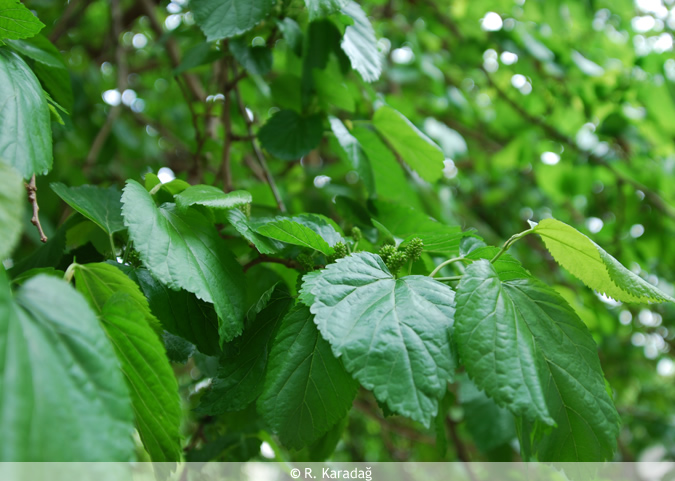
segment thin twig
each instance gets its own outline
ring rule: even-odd
[[[260,165],[280,211],[285,213],[287,210],[278,190],[276,184],[267,164],[264,155],[257,144],[252,128],[253,122],[250,118],[243,102],[243,100],[237,85],[232,88],[236,98],[240,113],[246,125],[248,134],[251,139],[251,144]],[[234,74],[236,79],[236,66],[232,65]]]
[[[46,243],[48,239],[44,232],[39,219],[39,205],[38,205],[36,192],[37,192],[36,182],[36,178],[35,174],[33,174],[29,183],[25,184],[28,195],[29,202],[32,204],[33,215],[31,219],[31,223],[36,226],[39,233],[41,242]]]

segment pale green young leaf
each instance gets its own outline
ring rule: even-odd
[[[215,415],[244,409],[260,395],[269,358],[269,345],[274,333],[293,302],[286,287],[278,284],[265,293],[259,307],[251,312],[243,335],[223,347],[223,354],[220,359],[220,366],[210,388],[200,400],[198,411],[206,414]]]
[[[382,69],[382,57],[378,48],[375,33],[371,24],[367,16],[358,3],[350,0],[346,3],[342,9],[342,13],[352,18],[354,22],[353,25],[347,26],[341,43],[341,47],[351,61],[352,68],[356,70],[366,82],[373,82],[379,79]]]
[[[262,254],[274,254],[280,252],[284,246],[279,242],[259,234],[255,230],[244,213],[237,209],[231,209],[226,212],[227,219],[236,230]]]
[[[534,227],[534,232],[540,235],[547,248],[556,261],[590,288],[619,301],[628,302],[675,302],[675,300],[629,270],[586,236],[570,226],[554,219],[544,219]]]
[[[61,183],[53,183],[49,185],[55,193],[71,207],[86,217],[97,225],[107,233],[110,234],[121,231],[125,229],[121,211],[122,206],[121,201],[121,192],[114,186],[107,188],[103,188],[91,185],[84,185],[76,187],[68,187]]]
[[[457,291],[455,337],[460,357],[473,381],[500,405],[507,408],[516,415],[537,423],[541,437],[534,442],[541,461],[593,461],[611,459],[616,445],[619,417],[607,392],[595,344],[587,328],[563,298],[532,276],[502,281],[491,263],[485,259],[476,261],[467,267]]]
[[[319,113],[305,117],[292,110],[281,110],[273,115],[259,130],[258,137],[262,146],[272,155],[282,160],[297,160],[307,154],[318,146],[323,136],[322,117]]]
[[[310,21],[330,15],[339,11],[347,4],[348,0],[305,0],[305,3],[309,12]]]
[[[335,250],[320,235],[310,228],[297,222],[290,218],[278,218],[261,225],[256,228],[257,233],[279,241],[316,250],[326,255],[332,254]]]
[[[315,441],[345,416],[352,404],[358,385],[345,370],[340,361],[334,357],[329,344],[320,336],[309,309],[303,306],[294,310],[284,318],[273,341],[269,357],[269,367],[265,376],[263,391],[257,403],[260,414],[278,435],[283,444],[290,448],[299,449]]]
[[[0,157],[17,169],[24,179],[29,179],[33,174],[45,175],[52,167],[52,139],[49,107],[41,86],[31,69],[19,55],[7,48],[0,48],[0,126]]]
[[[5,164],[0,159],[0,232],[2,232],[2,242],[0,242],[0,262],[11,254],[19,239],[23,228],[23,217],[26,201],[26,194],[21,177],[15,169]]]
[[[0,38],[5,39],[21,39],[31,37],[37,34],[45,25],[27,8],[18,0],[0,0]]]
[[[425,180],[433,183],[442,177],[444,166],[444,154],[438,146],[417,128],[404,116],[396,110],[388,106],[383,106],[376,111],[373,117],[373,125],[405,162]]]
[[[214,226],[198,212],[192,211],[184,215],[171,203],[166,203],[158,208],[149,193],[137,182],[129,180],[122,195],[122,214],[135,248],[144,264],[157,279],[172,289],[184,289],[195,294],[199,298],[214,305],[219,318],[219,331],[221,343],[230,340],[240,334],[243,328],[244,302],[245,297],[243,275],[241,267],[220,238]]]
[[[327,266],[315,280],[311,293],[315,297],[311,309],[323,338],[330,342],[334,355],[341,358],[346,369],[366,388],[372,390],[378,400],[386,404],[392,411],[420,422],[428,426],[437,413],[439,400],[444,395],[455,368],[455,361],[450,342],[454,313],[454,292],[447,286],[424,276],[410,276],[397,279],[390,273],[379,256],[369,253],[357,253]]]
[[[207,37],[207,41],[219,40],[239,35],[249,30],[266,18],[275,4],[275,0],[195,0],[191,5],[195,21]]]
[[[145,447],[153,462],[180,462],[182,452],[180,431],[182,412],[177,382],[163,344],[146,319],[148,309],[146,303],[145,312],[138,309],[137,301],[128,293],[116,292],[106,301],[99,313],[100,320],[113,345],[128,384],[139,433]]]
[[[84,298],[62,280],[41,274],[27,281],[12,298],[5,272],[0,267],[0,435],[4,441],[0,445],[0,461],[62,461],[131,461],[134,457],[135,448],[132,436],[134,430],[132,409],[128,390],[110,342]]]

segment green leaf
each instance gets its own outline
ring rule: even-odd
[[[305,0],[305,3],[309,12],[310,20],[314,20],[318,18],[324,17],[339,11],[347,4],[348,0]]]
[[[309,272],[302,277],[302,286],[298,296],[298,300],[304,304],[309,307],[314,303],[315,297],[312,293],[316,282],[321,274],[319,270]]]
[[[382,58],[377,46],[377,39],[374,31],[367,16],[358,3],[349,0],[342,9],[342,13],[348,16],[354,20],[354,25],[347,26],[340,46],[349,58],[352,66],[361,76],[367,82],[373,82],[379,79],[382,69]]]
[[[326,255],[334,254],[334,250],[325,239],[310,228],[297,222],[290,218],[277,218],[277,219],[257,227],[256,232],[267,237],[283,242],[316,250]]]
[[[16,51],[22,55],[52,68],[65,69],[67,68],[58,49],[43,35],[37,35],[31,38],[11,40],[7,38],[6,43]]]
[[[214,415],[226,412],[242,410],[259,396],[263,388],[263,382],[268,362],[269,344],[281,320],[291,306],[293,301],[286,287],[279,284],[264,293],[260,311],[252,310],[243,335],[224,346],[219,368],[210,388],[201,399],[197,410],[201,413]]]
[[[455,362],[450,343],[454,312],[454,293],[449,287],[424,276],[409,276],[397,279],[390,273],[379,256],[369,253],[357,253],[328,266],[315,281],[311,292],[315,299],[311,309],[323,338],[329,342],[335,355],[342,358],[345,368],[365,387],[373,391],[377,399],[399,414],[409,417],[428,426],[437,413],[439,400],[444,395],[455,368]]]
[[[46,275],[39,275],[26,282],[12,298],[4,270],[0,269],[0,435],[4,441],[0,445],[0,461],[130,461],[134,458],[133,414],[127,388],[109,340],[83,297],[63,281]]]
[[[302,56],[302,51],[303,33],[296,21],[289,17],[286,17],[276,22],[282,34],[284,39],[292,51],[298,56]]]
[[[52,167],[52,140],[49,108],[40,83],[23,59],[17,54],[7,49],[0,49],[0,123],[3,127],[0,131],[0,157],[17,169],[24,179],[29,179],[33,174],[45,175]]]
[[[541,438],[536,447],[540,461],[578,461],[605,460],[612,457],[618,433],[618,415],[607,392],[595,344],[585,325],[562,297],[539,281],[531,277],[502,281],[492,264],[486,260],[477,260],[467,267],[457,291],[455,337],[461,359],[474,382],[499,404],[530,421],[536,421]]]
[[[182,208],[197,205],[205,207],[214,212],[225,211],[237,207],[252,203],[252,197],[250,193],[242,190],[226,193],[222,190],[216,187],[207,185],[195,185],[186,189],[175,196],[175,200],[177,205]]]
[[[153,462],[179,462],[182,454],[180,429],[182,414],[177,382],[162,343],[145,319],[146,313],[138,310],[136,301],[127,293],[117,292],[108,299],[99,314],[103,326],[112,342],[128,383],[140,437]]]
[[[200,300],[195,295],[184,290],[171,290],[155,279],[147,269],[138,268],[128,272],[128,276],[138,283],[148,301],[151,311],[161,323],[163,328],[170,333],[185,339],[196,346],[199,351],[206,355],[215,356],[221,353],[218,331],[218,319],[212,304]]]
[[[224,57],[222,51],[214,49],[213,42],[202,42],[187,50],[185,53],[181,62],[177,67],[173,69],[172,74],[177,76],[187,71],[200,66],[212,63]]]
[[[269,368],[266,375],[262,394],[258,400],[258,411],[279,437],[282,443],[289,448],[299,449],[315,441],[343,418],[351,407],[358,385],[345,370],[340,361],[334,357],[329,344],[320,336],[308,307],[300,307],[287,315],[282,322],[272,345],[269,357]]]
[[[45,25],[27,8],[18,0],[0,0],[0,38],[5,39],[19,39],[31,37],[37,34]]]
[[[128,383],[139,432],[145,446],[153,461],[159,462],[180,460],[180,425],[181,411],[176,380],[159,337],[159,321],[152,315],[147,301],[140,288],[119,269],[105,262],[96,264],[74,265],[74,274],[77,290],[84,295],[101,320],[102,325],[112,342]]]
[[[96,224],[108,234],[114,234],[125,229],[121,211],[122,206],[120,198],[121,194],[118,189],[114,186],[107,188],[103,188],[91,185],[84,185],[76,187],[68,187],[61,183],[53,183],[49,185],[55,193],[71,207]]]
[[[122,195],[122,211],[125,223],[129,230],[129,235],[144,264],[156,278],[172,289],[185,289],[204,301],[213,303],[219,318],[219,332],[221,343],[229,340],[240,334],[243,328],[244,281],[241,267],[231,253],[227,250],[214,227],[199,212],[191,211],[185,215],[181,214],[174,204],[166,203],[158,208],[147,191],[135,181],[129,179]]]
[[[332,116],[328,118],[332,129],[340,145],[346,154],[354,169],[358,174],[369,192],[374,192],[375,190],[372,170],[368,158],[356,138],[352,135],[338,118]]]
[[[0,232],[2,232],[2,242],[0,242],[0,262],[11,254],[19,239],[22,231],[26,196],[26,192],[24,188],[22,179],[16,170],[0,161]]]
[[[232,225],[248,242],[252,243],[261,254],[274,254],[280,252],[283,248],[283,244],[259,234],[254,230],[245,214],[237,209],[231,209],[226,212],[226,216],[228,220]]]
[[[314,82],[314,75],[315,69],[323,70],[327,67],[331,52],[335,54],[342,68],[343,63],[347,63],[347,70],[349,60],[340,48],[340,42],[342,35],[334,23],[327,19],[318,20],[310,22],[304,40],[302,60],[303,60],[301,85],[301,95],[302,105],[304,109],[309,107],[315,87]]]
[[[249,30],[262,21],[270,12],[276,0],[196,0],[192,5],[195,21],[207,37],[207,41],[219,40],[239,35]]]
[[[419,130],[404,116],[399,112],[388,106],[383,106],[376,111],[373,117],[373,124],[379,132],[408,165],[419,174],[422,179],[433,183],[441,178],[444,165],[444,155],[438,146]]]
[[[258,137],[263,147],[272,155],[282,160],[297,160],[307,154],[318,146],[323,136],[322,119],[320,113],[305,117],[292,110],[281,110],[272,116],[259,131]]]
[[[229,42],[229,47],[230,51],[242,67],[252,75],[266,75],[272,69],[273,59],[272,50],[266,46],[251,46],[242,38]]]
[[[534,228],[534,232],[540,235],[546,247],[557,262],[589,287],[618,301],[629,302],[675,302],[675,300],[627,269],[618,261],[586,236],[570,226],[554,219],[544,219]]]

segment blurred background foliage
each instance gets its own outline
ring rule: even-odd
[[[324,114],[340,117],[359,139],[370,158],[397,163],[364,126],[383,102],[398,110],[441,147],[446,158],[443,179],[431,186],[409,170],[384,172],[376,180],[376,196],[409,204],[448,224],[475,229],[494,246],[527,227],[526,221],[552,216],[579,228],[621,261],[672,296],[675,262],[675,110],[674,1],[670,0],[366,0],[359,2],[374,26],[384,64],[381,78],[368,84],[355,71],[341,68],[345,57],[332,53],[324,69],[311,70],[312,62],[326,53],[351,21],[338,14],[311,26],[302,0],[277,1],[274,17],[295,19],[278,23],[271,17],[235,40],[209,42],[195,23],[189,0],[122,0],[120,22],[112,22],[110,3],[104,0],[26,0],[46,26],[43,32],[61,51],[70,75],[73,91],[49,92],[71,113],[54,125],[54,170],[38,181],[43,226],[49,236],[64,244],[82,262],[98,259],[108,243],[84,228],[60,228],[69,213],[48,183],[118,185],[154,171],[164,181],[174,178],[223,186],[224,124],[231,123],[229,148],[232,186],[252,192],[256,212],[273,213],[277,205],[255,161],[247,125],[238,108],[238,95],[251,120],[254,135],[278,108],[319,113],[325,134],[319,147],[301,159],[285,161],[269,156],[267,160],[290,213],[322,212],[348,228],[352,220],[334,199],[341,194],[365,206],[369,194],[367,183],[338,146]],[[573,305],[593,333],[623,423],[616,460],[661,460],[675,457],[675,367],[672,348],[675,340],[675,306],[669,304],[636,308],[595,295],[558,267],[536,239],[529,236],[511,250],[530,271],[553,286]],[[370,393],[360,394],[347,422],[330,432],[313,450],[336,448],[332,460],[518,460],[513,421],[469,383],[460,382],[444,402],[448,422],[428,429],[400,417],[386,417]],[[232,460],[277,456],[295,459],[322,458],[321,451],[282,452],[263,434],[254,413],[243,412],[209,419],[191,413],[185,428],[188,460]],[[196,353],[187,364],[175,364],[187,412],[216,365],[213,358]],[[14,258],[19,259],[36,251],[40,241],[26,213],[25,239]],[[303,99],[299,84],[313,81],[315,96]],[[272,268],[294,285],[293,273],[279,265]],[[224,67],[233,55],[238,69]]]

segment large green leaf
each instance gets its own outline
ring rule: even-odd
[[[354,169],[358,174],[369,192],[375,191],[372,169],[368,158],[355,137],[349,132],[340,119],[332,116],[328,118],[332,129],[340,145],[346,154]]]
[[[0,161],[0,232],[2,232],[2,241],[0,244],[0,262],[11,254],[19,239],[22,231],[23,223],[23,217],[25,206],[26,194],[21,177],[16,170]]]
[[[269,356],[269,344],[280,322],[293,302],[286,287],[278,284],[265,293],[262,298],[249,314],[246,329],[242,336],[224,346],[219,368],[210,388],[200,400],[199,412],[210,414],[220,414],[225,412],[242,410],[259,396],[262,391],[264,378]]]
[[[299,223],[295,219],[289,218],[276,218],[278,219],[263,224],[256,229],[257,233],[279,241],[312,249],[319,251],[326,255],[332,254],[334,250],[323,237],[309,227]]]
[[[322,138],[323,133],[322,126],[322,117],[319,113],[305,117],[292,110],[281,110],[272,116],[259,131],[258,137],[263,147],[272,155],[283,160],[297,160],[307,154],[318,146]]]
[[[383,106],[376,111],[373,117],[373,124],[380,133],[407,164],[419,174],[421,178],[429,182],[434,182],[442,178],[444,166],[444,156],[441,150],[437,145],[418,129],[402,114],[389,106]]]
[[[121,231],[125,229],[121,211],[122,206],[120,198],[121,194],[115,186],[105,188],[89,185],[84,185],[76,187],[68,187],[61,183],[53,183],[49,185],[55,193],[71,207],[83,215],[96,224],[107,233],[110,234]]]
[[[217,40],[232,37],[243,33],[251,29],[265,18],[275,4],[275,0],[197,0],[191,3],[196,22],[207,37],[207,41]]]
[[[618,261],[586,236],[570,226],[554,219],[544,219],[534,228],[534,232],[540,235],[547,248],[557,262],[589,287],[618,301],[631,302],[675,302],[675,300],[627,269]]]
[[[342,13],[353,19],[354,23],[346,28],[341,44],[342,49],[346,53],[350,60],[353,68],[358,71],[362,78],[367,82],[374,82],[379,78],[382,71],[382,58],[377,46],[377,39],[372,26],[367,16],[358,3],[349,0],[342,9]]]
[[[46,275],[39,275],[26,282],[12,298],[5,272],[0,267],[0,437],[0,461],[129,461],[134,457],[133,414],[129,394],[112,347],[94,314],[83,297],[63,281]]]
[[[129,386],[132,402],[141,439],[153,462],[180,462],[182,452],[180,431],[182,412],[177,383],[163,344],[145,319],[145,313],[138,310],[135,301],[129,294],[119,292],[112,295],[104,305],[99,315],[103,326],[112,342]]]
[[[395,279],[378,255],[367,253],[357,253],[328,266],[313,282],[311,294],[315,297],[311,309],[323,338],[329,342],[335,355],[342,358],[345,368],[365,387],[373,391],[377,399],[386,404],[393,411],[428,425],[437,413],[439,400],[444,394],[456,366],[450,342],[454,313],[454,292],[447,286],[424,276],[411,276]]]
[[[269,357],[269,368],[265,377],[263,392],[258,400],[258,410],[266,421],[279,436],[284,445],[291,448],[298,449],[315,441],[345,416],[352,404],[358,385],[345,370],[340,361],[334,357],[329,344],[320,336],[309,309],[303,306],[294,310],[285,317],[274,340]]]
[[[128,383],[139,432],[145,446],[153,461],[159,462],[180,460],[181,445],[180,436],[181,409],[176,380],[157,332],[159,323],[151,312],[147,301],[139,287],[118,268],[105,263],[75,265],[74,274],[77,290],[85,296],[97,314],[112,343]]]
[[[129,277],[137,282],[148,300],[151,311],[161,323],[163,328],[173,335],[183,338],[196,346],[198,350],[204,354],[215,356],[220,354],[220,345],[218,333],[218,319],[212,304],[200,300],[195,295],[184,290],[171,290],[154,278],[148,270],[140,268],[128,272]]]
[[[205,301],[213,303],[219,318],[219,331],[221,343],[238,336],[243,329],[244,281],[241,267],[231,253],[227,250],[214,227],[200,213],[193,210],[183,214],[171,203],[166,203],[158,208],[149,193],[137,182],[129,180],[122,195],[122,213],[131,238],[144,264],[157,279],[173,289],[185,289]]]
[[[348,0],[305,0],[305,3],[309,11],[310,20],[312,20],[326,16],[339,11],[347,4]]]
[[[18,0],[0,0],[0,39],[19,39],[31,37],[37,34],[45,25],[27,8]]]
[[[26,63],[19,55],[8,49],[0,48],[0,126],[0,157],[14,166],[25,179],[29,179],[33,174],[45,175],[52,167],[52,140],[49,108],[41,86],[34,74]]]
[[[516,415],[537,423],[540,438],[534,445],[541,461],[596,461],[612,458],[618,432],[618,415],[607,392],[595,344],[585,325],[562,297],[539,281],[531,277],[502,281],[491,263],[483,258],[468,266],[457,290],[455,337],[461,359],[473,381],[500,405],[506,407]]]

